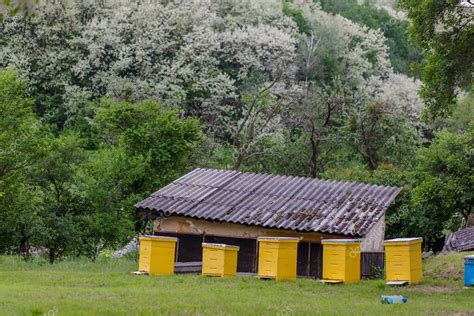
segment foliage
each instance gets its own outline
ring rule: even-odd
[[[467,181],[459,175],[469,175],[471,142],[460,145],[471,132],[472,93],[464,92],[451,117],[431,122],[419,122],[424,105],[417,92],[422,83],[408,75],[411,62],[420,62],[420,51],[406,41],[407,21],[392,17],[373,2],[323,0],[319,1],[182,1],[59,1],[40,1],[32,8],[14,7],[29,1],[16,1],[0,21],[0,67],[0,94],[0,216],[0,252],[18,252],[28,259],[31,249],[49,252],[49,262],[70,256],[85,256],[97,260],[102,250],[119,247],[131,236],[144,231],[147,224],[132,205],[196,166],[349,180],[404,187],[404,193],[389,210],[386,217],[388,236],[424,236],[428,247],[435,247],[446,229],[454,228],[459,214],[466,215]],[[468,43],[469,22],[463,29],[449,28],[430,33],[432,19],[424,22],[418,18],[438,7],[425,0],[429,10],[423,15],[419,4],[410,9],[409,16],[414,18],[412,37],[424,30],[417,38],[430,56],[425,71],[444,64],[442,71],[436,70],[431,86],[425,79],[423,91],[436,85],[436,93],[451,100],[451,85],[443,71],[456,72],[461,62],[452,56],[454,49]],[[460,73],[456,86],[469,89],[466,66]],[[448,14],[445,26],[455,25],[461,17]],[[451,33],[456,36],[453,47],[445,36]]]
[[[418,155],[415,181],[418,185],[414,189],[413,196],[415,204],[429,209],[431,222],[430,228],[441,233],[445,229],[455,229],[461,217],[466,219],[473,210],[474,200],[472,189],[474,185],[474,162],[473,158],[474,138],[474,126],[471,122],[470,129],[463,134],[455,134],[445,131],[440,132],[434,142],[427,149],[421,149]]]
[[[302,11],[298,9],[293,7],[290,5],[288,0],[286,0],[283,4],[283,13],[288,16],[294,20],[298,28],[299,33],[304,34],[309,34],[311,31],[311,29],[303,15]]]
[[[142,161],[145,179],[135,179],[132,185],[136,193],[145,194],[168,183],[180,175],[187,167],[187,163],[193,154],[194,147],[202,138],[198,121],[194,119],[181,120],[177,118],[175,111],[166,108],[156,103],[149,101],[137,104],[126,102],[117,103],[104,100],[95,120],[106,145],[119,147],[129,159]]]
[[[459,133],[466,132],[469,128],[470,123],[474,121],[474,92],[469,92],[462,98],[459,101],[454,108],[452,115],[450,119],[448,119],[447,126],[450,131],[455,133]]]
[[[46,249],[51,263],[66,255],[86,255],[95,259],[101,249],[119,245],[140,228],[141,220],[132,205],[138,200],[182,174],[187,167],[193,154],[196,143],[201,140],[200,126],[195,119],[180,120],[173,111],[152,102],[134,104],[126,102],[116,103],[109,100],[103,100],[94,121],[84,116],[85,130],[97,130],[90,133],[95,138],[103,137],[98,149],[91,152],[84,150],[84,140],[72,130],[67,130],[56,137],[49,133],[41,120],[36,117],[32,110],[32,101],[26,97],[25,89],[13,70],[2,71],[0,73],[0,107],[2,111],[0,142],[2,151],[0,156],[1,184],[0,212],[2,219],[0,226],[0,248],[2,252],[13,251],[21,253],[25,258],[29,258],[31,247]]]
[[[393,163],[399,165],[403,165],[408,157],[412,156],[417,145],[421,141],[418,130],[420,126],[418,121],[422,106],[421,102],[416,93],[417,82],[403,75],[390,73],[384,80],[377,77],[371,78],[364,87],[362,91],[353,98],[353,106],[347,110],[344,118],[347,122],[343,131],[345,141],[353,148],[373,170],[381,163]]]
[[[116,248],[125,243],[128,237],[134,235],[133,226],[133,205],[137,199],[142,198],[142,195],[133,192],[133,184],[136,179],[140,179],[145,171],[145,165],[143,161],[130,159],[121,148],[109,147],[90,153],[89,158],[78,172],[77,178],[79,189],[87,198],[88,206],[88,214],[82,234],[82,243],[80,252],[92,258],[96,258],[101,251],[106,248]]]
[[[28,175],[36,160],[41,157],[40,150],[43,143],[41,137],[43,130],[41,123],[35,116],[32,110],[33,102],[27,97],[23,83],[17,78],[17,74],[12,68],[5,71],[0,69],[0,208],[0,251],[14,250],[28,256],[28,250],[31,240],[35,235],[41,222],[37,217],[41,200],[36,190],[28,185]]]
[[[409,22],[390,15],[385,9],[378,8],[368,1],[349,0],[344,1],[332,0],[320,0],[322,10],[334,14],[338,14],[352,21],[366,26],[375,30],[380,29],[383,33],[387,40],[387,44],[390,49],[390,61],[395,70],[400,73],[409,74],[414,63],[420,63],[422,60],[422,53],[416,46],[408,41],[407,30]]]
[[[474,45],[474,27],[471,10],[459,6],[459,0],[400,0],[399,4],[407,13],[411,21],[411,25],[409,29],[411,39],[419,45],[426,53],[426,63],[422,69],[423,86],[420,92],[427,106],[430,117],[445,116],[450,113],[456,101],[459,90],[470,89],[472,85],[472,78],[474,53],[472,49]]]
[[[118,176],[117,179],[126,180],[126,188],[130,197],[136,201],[180,176],[188,167],[188,163],[194,153],[194,148],[202,137],[198,122],[194,119],[180,120],[176,117],[176,113],[156,103],[149,101],[137,104],[126,102],[117,103],[105,100],[95,119],[106,146],[118,149],[113,155],[123,155],[127,165],[123,166],[124,171],[130,169],[129,177]],[[135,224],[135,230],[141,230],[141,215],[137,213],[132,217]],[[127,202],[130,209],[133,200]]]
[[[41,131],[41,123],[35,116],[32,110],[33,102],[28,98],[22,82],[18,80],[16,72],[12,69],[5,70],[7,71],[0,70],[0,147],[1,151],[0,160],[0,181],[6,181],[11,178],[14,174],[20,171],[31,163],[39,145],[35,138]]]
[[[32,174],[34,183],[39,188],[42,198],[42,206],[39,214],[44,225],[38,236],[39,240],[38,244],[48,249],[51,264],[58,258],[79,248],[85,213],[85,197],[76,188],[75,176],[76,170],[86,156],[80,145],[80,140],[72,134],[64,134],[57,138],[50,139],[44,148],[44,157],[39,161]]]

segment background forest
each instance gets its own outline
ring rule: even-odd
[[[32,249],[47,248],[51,263],[64,256],[87,256],[94,259],[103,249],[116,249],[148,227],[132,205],[196,166],[363,182],[404,187],[404,193],[387,213],[387,236],[423,236],[427,249],[441,250],[446,231],[457,229],[472,211],[474,200],[474,96],[472,92],[473,28],[471,23],[434,33],[439,13],[455,16],[444,23],[455,26],[467,18],[450,1],[423,0],[431,10],[420,11],[421,0],[401,0],[399,6],[407,12],[399,15],[390,3],[351,0],[287,1],[264,0],[254,1],[74,1],[41,1],[26,10],[27,2],[3,4],[0,25],[0,253],[19,253],[29,259]],[[447,13],[439,9],[441,1],[449,4]]]

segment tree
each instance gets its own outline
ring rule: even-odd
[[[121,147],[104,147],[89,154],[87,161],[82,164],[77,176],[78,189],[86,196],[87,208],[87,213],[84,218],[85,224],[82,233],[82,243],[78,251],[93,259],[97,258],[100,252],[105,249],[116,248],[124,244],[129,236],[133,236],[134,204],[145,196],[140,192],[134,192],[134,183],[146,177],[147,163],[142,159],[136,159],[128,157]]]
[[[106,146],[119,148],[114,152],[118,155],[122,155],[127,163],[112,171],[102,166],[102,172],[107,172],[112,179],[105,181],[111,181],[115,179],[117,187],[113,187],[111,192],[125,190],[122,200],[134,197],[135,201],[142,198],[172,181],[181,175],[189,166],[189,162],[195,151],[195,147],[202,139],[201,130],[197,120],[193,119],[180,120],[174,111],[151,101],[147,101],[136,104],[125,102],[118,103],[108,100],[103,100],[101,108],[94,120],[98,126],[100,133]],[[132,217],[136,232],[141,230],[143,226],[141,215],[138,210],[132,208],[128,200],[129,212],[133,213]],[[132,167],[130,177],[119,174],[121,169],[126,170],[127,166]],[[122,184],[125,180],[126,184],[122,189]]]
[[[79,80],[75,72],[74,66],[78,61],[80,55],[71,39],[81,32],[80,20],[75,14],[80,15],[82,11],[79,6],[75,7],[66,1],[45,2],[41,1],[34,9],[34,14],[8,15],[0,22],[0,63],[2,67],[14,66],[22,77],[26,79],[25,84],[28,93],[35,96],[35,112],[46,118],[46,122],[57,128],[62,129],[71,111],[63,106],[67,102],[66,91],[71,84]],[[45,113],[51,113],[46,117]]]
[[[44,147],[44,157],[40,159],[32,172],[32,176],[43,197],[40,214],[44,227],[40,233],[39,240],[39,245],[47,248],[50,263],[54,263],[59,258],[66,254],[75,253],[80,248],[82,233],[85,225],[84,220],[87,211],[85,198],[78,189],[75,179],[76,172],[82,162],[85,158],[85,154],[81,147],[81,141],[73,134],[64,134],[57,138],[50,139]]]
[[[290,81],[294,75],[295,67],[290,65],[295,56],[295,44],[296,40],[289,34],[275,27],[264,25],[257,26],[248,26],[236,29],[223,34],[223,47],[224,57],[228,63],[232,63],[237,66],[236,78],[240,93],[235,102],[237,106],[234,110],[237,115],[238,119],[233,129],[233,142],[235,150],[235,159],[234,168],[238,170],[256,142],[261,137],[274,131],[278,122],[281,113],[290,103],[294,102],[295,90]]]
[[[41,223],[38,214],[40,207],[41,198],[36,195],[37,191],[31,184],[29,174],[34,166],[37,159],[41,156],[40,152],[43,142],[44,128],[33,112],[33,101],[27,97],[23,82],[19,80],[16,72],[12,69],[4,70],[0,69],[0,219],[0,251],[13,250],[17,251],[28,259],[30,245],[38,230]]]
[[[6,14],[15,15],[19,13],[24,15],[28,15],[32,13],[34,10],[37,0],[1,0],[0,3],[0,20],[2,15],[2,14]]]
[[[392,74],[383,81],[376,78],[367,81],[367,85],[352,98],[353,104],[345,113],[346,122],[343,129],[347,143],[355,149],[371,169],[376,169],[381,162],[392,163],[400,165],[413,155],[416,147],[420,142],[417,127],[422,105],[416,93],[416,82],[403,75]]]
[[[410,236],[422,236],[427,249],[438,251],[442,249],[447,231],[457,230],[463,218],[467,218],[473,211],[474,196],[472,190],[474,180],[472,150],[474,143],[473,126],[471,122],[470,130],[458,134],[445,130],[439,132],[429,147],[420,149],[415,156],[414,168],[403,172],[405,187],[404,193],[396,208],[392,208],[387,217],[387,223],[391,236],[397,237]]]
[[[368,1],[348,0],[344,1],[334,0],[320,0],[321,8],[323,11],[334,14],[338,14],[358,24],[364,25],[374,30],[381,30],[387,40],[386,42],[389,48],[390,60],[393,67],[396,72],[407,74],[411,73],[413,64],[422,62],[423,58],[421,50],[414,44],[409,42],[407,31],[409,22],[397,16],[391,15],[389,9],[385,7],[381,8],[372,1]]]
[[[448,128],[451,132],[462,133],[469,131],[469,126],[471,122],[474,122],[474,91],[471,91],[462,97],[457,104],[453,110],[453,112],[447,123]]]
[[[304,15],[311,27],[318,44],[315,63],[313,61],[313,73],[309,76],[309,80],[314,80],[320,83],[330,84],[334,78],[339,78],[344,85],[348,88],[358,89],[366,86],[366,81],[372,78],[385,79],[392,73],[392,69],[389,58],[389,50],[386,45],[384,35],[378,30],[373,30],[365,26],[359,25],[339,15],[332,15],[311,6],[302,6]]]
[[[31,164],[36,150],[39,146],[36,138],[41,131],[41,123],[35,116],[33,112],[33,102],[27,96],[23,83],[18,79],[17,74],[12,68],[5,71],[0,69],[0,148],[1,152],[0,157],[0,181],[5,181],[23,168]]]
[[[410,38],[423,49],[426,55],[426,63],[422,68],[422,76],[423,86],[420,92],[426,104],[431,117],[448,115],[451,111],[460,90],[472,88],[472,74],[474,70],[474,50],[474,23],[472,23],[472,11],[459,6],[459,0],[400,0],[398,5],[406,11],[411,22],[409,30]]]
[[[417,204],[427,206],[431,209],[432,215],[437,218],[439,225],[443,225],[454,216],[459,216],[466,219],[473,212],[474,196],[472,189],[474,186],[474,161],[473,157],[474,139],[474,124],[471,123],[469,130],[464,133],[456,134],[447,131],[443,131],[439,133],[434,141],[428,148],[420,150],[416,171],[416,177],[418,184],[414,189],[414,200]]]
[[[187,115],[201,116],[210,121],[219,113],[215,108],[222,98],[233,91],[233,81],[219,67],[218,53],[220,49],[219,34],[213,27],[216,22],[211,7],[193,3],[170,3],[123,1],[98,1],[69,1],[39,2],[33,15],[7,15],[0,23],[0,65],[6,67],[13,64],[26,79],[28,91],[36,96],[36,111],[42,115],[46,112],[52,112],[47,122],[57,126],[60,131],[70,122],[74,120],[87,102],[104,96],[118,100],[127,100],[135,102],[151,99],[182,109]]]
[[[13,180],[7,181],[0,184],[0,189],[4,195],[0,198],[0,216],[2,219],[0,222],[0,253],[16,253],[22,256],[26,260],[31,259],[31,247],[35,245],[39,245],[39,236],[45,230],[41,216],[42,204],[43,200],[40,192],[37,187],[28,182],[28,178],[17,174]]]
[[[293,128],[300,130],[304,136],[310,149],[310,155],[307,160],[307,175],[316,178],[324,169],[330,152],[336,149],[339,137],[334,129],[340,124],[341,115],[350,102],[350,98],[348,93],[344,88],[339,80],[335,79],[331,85],[323,85],[319,87],[314,83],[308,88],[302,101],[296,104],[291,110],[289,119]]]

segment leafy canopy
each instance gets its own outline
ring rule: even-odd
[[[422,69],[423,86],[420,92],[427,106],[429,115],[432,117],[449,115],[456,101],[459,90],[472,88],[474,65],[474,24],[472,18],[472,9],[467,9],[459,6],[459,0],[400,0],[398,5],[406,11],[411,22],[409,30],[410,38],[423,49],[426,55],[426,62]]]

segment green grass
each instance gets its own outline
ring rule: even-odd
[[[26,264],[16,257],[0,257],[0,315],[95,315],[139,314],[148,315],[166,314],[181,315],[282,315],[347,314],[351,315],[422,314],[442,313],[465,314],[474,311],[474,290],[463,289],[461,281],[428,280],[425,284],[403,288],[391,288],[386,286],[383,280],[364,281],[358,285],[324,285],[314,280],[300,279],[295,282],[285,282],[265,281],[250,277],[241,277],[225,279],[186,275],[166,277],[136,276],[129,273],[138,269],[134,261],[102,259],[95,263],[81,260],[65,261],[51,266],[41,259]],[[397,294],[406,295],[409,299],[407,304],[385,305],[378,302],[381,294]]]

